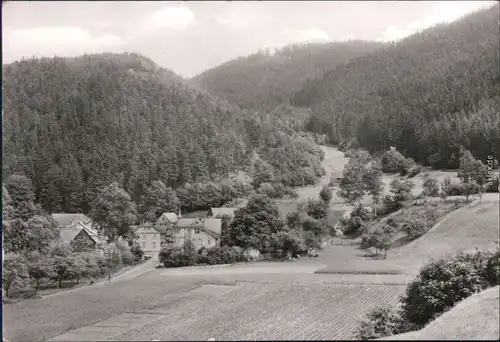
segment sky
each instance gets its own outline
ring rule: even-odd
[[[137,52],[152,59],[158,64],[175,72],[184,77],[191,77],[229,60],[254,53],[265,48],[271,49],[294,43],[343,41],[351,39],[387,41],[396,41],[420,30],[441,22],[449,22],[475,10],[491,6],[496,1],[358,1],[253,1],[216,2],[204,1],[177,2],[121,1],[79,1],[29,2],[2,2],[2,57],[4,63],[34,56],[77,56],[85,53],[116,52]]]

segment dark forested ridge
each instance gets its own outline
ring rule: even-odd
[[[320,77],[325,72],[349,60],[372,52],[384,46],[382,43],[361,41],[349,41],[324,44],[298,44],[285,47],[272,54],[265,52],[261,52],[229,61],[192,78],[189,82],[215,95],[220,96],[245,108],[271,109],[280,104],[289,102],[290,98],[295,92],[299,91],[307,80]]]
[[[309,129],[327,134],[333,144],[350,141],[372,151],[387,150],[392,144],[406,155],[422,163],[429,163],[436,167],[457,167],[460,145],[466,146],[478,159],[486,160],[487,156],[493,154],[498,158],[500,142],[499,107],[500,91],[499,52],[499,5],[489,9],[476,12],[450,24],[437,26],[418,33],[388,47],[351,61],[328,72],[320,80],[311,82],[294,96],[293,104],[312,108],[314,116],[308,124]]]
[[[313,140],[298,132],[309,115],[308,111],[282,106],[267,115],[257,112],[247,113],[236,106],[187,86],[180,77],[169,71],[158,67],[153,61],[136,54],[101,54],[70,58],[36,58],[3,65],[3,178],[18,172],[25,175],[33,182],[37,199],[48,212],[88,212],[90,203],[101,189],[115,181],[122,185],[136,203],[141,202],[141,197],[152,183],[159,180],[175,189],[188,183],[210,182],[226,177],[231,171],[246,170],[250,172],[257,159],[268,164],[273,172],[273,180],[290,186],[313,181],[322,171],[320,163],[321,154]]]

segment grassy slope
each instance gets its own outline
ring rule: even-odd
[[[496,286],[485,290],[479,293],[465,299],[421,330],[383,338],[378,340],[499,340],[500,336],[499,331],[499,314],[500,310],[499,301],[499,293],[500,287]]]
[[[450,218],[420,238],[393,250],[389,251],[387,260],[373,260],[364,258],[365,251],[359,250],[356,245],[338,246],[328,246],[321,256],[322,261],[329,266],[319,272],[387,273],[391,274],[398,273],[415,274],[421,265],[433,257],[438,258],[463,249],[472,249],[476,247],[481,249],[495,247],[494,241],[498,240],[498,193],[484,194],[481,203],[472,208],[464,208],[454,215],[450,213]],[[320,184],[315,187],[308,187],[299,189],[300,198],[317,197],[322,184],[327,183],[330,175],[341,175],[342,169],[348,160],[343,154],[334,147],[324,147],[325,152],[325,159],[324,164],[327,174]],[[458,182],[455,171],[441,171],[429,170],[429,174],[441,183],[447,176]],[[342,200],[334,192],[334,197],[332,201],[331,210],[338,217],[344,210],[350,210],[349,206],[341,204]],[[421,194],[424,172],[411,179],[415,184],[414,195]],[[384,174],[383,179],[385,186],[384,192],[389,194],[389,182],[400,176]],[[370,205],[372,200],[367,196],[364,200],[365,204]],[[482,229],[477,229],[478,224]]]
[[[441,258],[451,253],[456,253],[462,250],[472,250],[476,248],[483,250],[495,248],[498,245],[494,242],[499,240],[498,194],[487,194],[496,196],[485,196],[482,202],[474,206],[469,206],[462,208],[455,212],[449,214],[449,216],[436,225],[426,234],[407,245],[403,246],[399,249],[392,252],[390,256],[394,263],[411,273],[416,273],[421,266],[432,258]]]

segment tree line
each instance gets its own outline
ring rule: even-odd
[[[331,143],[365,148],[371,152],[384,151],[393,146],[420,164],[441,168],[457,168],[459,164],[460,145],[466,148],[484,162],[489,154],[498,158],[500,142],[499,102],[500,84],[498,26],[498,4],[492,8],[478,11],[450,24],[432,27],[370,54],[351,60],[308,83],[303,90],[295,94],[293,104],[310,108],[314,114],[306,125],[310,131],[327,134]]]
[[[69,58],[34,58],[4,65],[3,94],[3,165],[2,174],[5,180],[12,174],[23,174],[32,180],[36,201],[48,212],[89,212],[91,202],[103,188],[116,181],[130,194],[135,204],[140,205],[143,197],[155,181],[161,181],[168,188],[176,190],[200,183],[221,182],[233,173],[243,172],[252,176],[254,160],[258,158],[272,166],[273,182],[289,186],[311,183],[322,171],[320,163],[321,151],[316,145],[313,137],[300,133],[307,115],[285,106],[270,112],[249,112],[185,85],[180,78],[170,71],[160,68],[147,58],[136,54],[101,54]],[[189,202],[186,207],[200,207]]]

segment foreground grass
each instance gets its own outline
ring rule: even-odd
[[[379,339],[377,340],[500,340],[499,326],[500,316],[499,314],[500,310],[499,300],[500,286],[495,286],[467,298],[429,324],[421,330]]]

